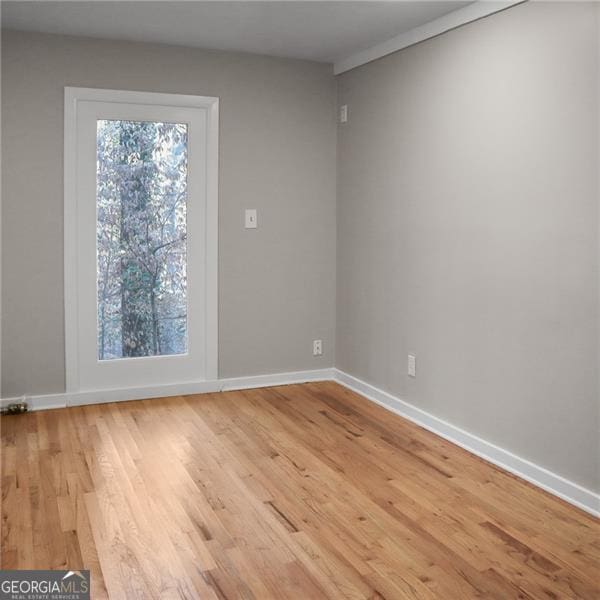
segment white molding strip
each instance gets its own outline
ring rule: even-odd
[[[600,495],[542,467],[533,463],[414,406],[376,387],[342,371],[334,369],[334,380],[377,404],[403,417],[470,452],[572,504],[595,516],[600,517]]]
[[[426,40],[456,28],[524,2],[525,0],[502,1],[488,0],[479,0],[460,9],[456,10],[422,25],[405,32],[386,41],[351,55],[344,59],[334,62],[334,75],[338,75],[344,72],[405,48]]]
[[[102,403],[247,389],[308,382],[333,380],[373,402],[403,417],[478,456],[595,516],[600,517],[600,495],[521,457],[418,408],[374,386],[335,368],[271,374],[146,387],[41,395],[26,398],[32,411]],[[4,407],[23,398],[9,398],[0,400],[0,406]]]
[[[29,409],[33,411],[112,402],[206,393],[247,389],[309,382],[330,380],[334,379],[332,367],[323,369],[220,379],[215,380],[153,386],[91,391],[57,393],[59,394],[36,395],[25,398],[29,405]],[[23,397],[0,399],[0,406],[4,407],[13,402],[23,401]]]

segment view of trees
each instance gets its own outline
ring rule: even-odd
[[[108,120],[99,120],[97,126],[97,282],[98,304],[98,359],[109,359],[185,353],[187,349],[186,240],[187,148],[187,124]]]

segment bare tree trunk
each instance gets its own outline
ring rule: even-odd
[[[150,305],[150,292],[148,279],[138,257],[133,254],[138,242],[136,234],[136,225],[146,206],[146,200],[143,179],[143,169],[132,167],[126,161],[128,151],[124,151],[121,162],[122,171],[119,180],[119,191],[121,203],[121,242],[124,252],[121,262],[122,351],[123,357],[136,357],[149,355],[151,339],[151,319],[148,314]],[[126,124],[122,122],[120,135],[140,135],[139,124]],[[129,126],[129,131],[124,132],[123,128]]]

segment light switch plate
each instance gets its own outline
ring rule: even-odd
[[[245,209],[245,229],[253,228],[257,228],[257,209]]]

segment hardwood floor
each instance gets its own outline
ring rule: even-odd
[[[326,598],[442,598],[446,600],[477,598],[600,598],[600,521],[578,510],[375,405],[335,383],[329,382],[101,405],[32,413],[2,419],[2,568],[91,569],[93,598],[311,599]]]

